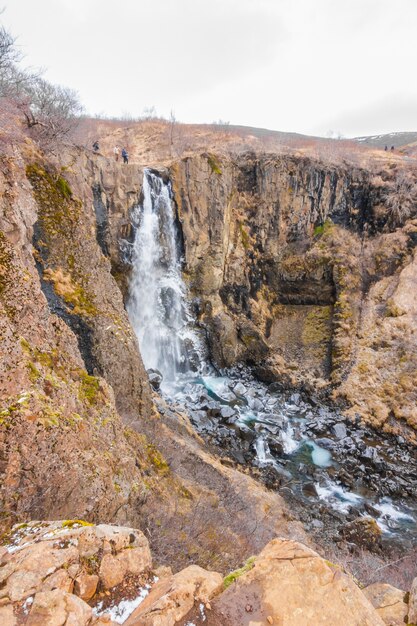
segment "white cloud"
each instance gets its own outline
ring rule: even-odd
[[[111,0],[13,0],[6,10],[5,21],[17,35],[30,64],[48,67],[47,77],[77,89],[89,110],[116,115],[126,111],[139,115],[145,106],[153,105],[166,116],[172,108],[180,120],[194,122],[222,118],[237,123],[310,133],[325,133],[330,127],[347,135],[388,130],[417,129],[417,119],[413,106],[417,99],[417,85],[413,79],[417,58],[414,32],[417,21],[417,2],[412,0],[286,0],[126,0],[117,3]]]

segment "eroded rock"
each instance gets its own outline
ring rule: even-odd
[[[408,606],[405,601],[405,593],[401,590],[394,587],[388,584],[376,583],[367,587],[362,591],[376,609],[379,615],[387,626],[402,626],[411,620],[406,620],[408,612]]]
[[[211,603],[212,611],[207,612],[207,625],[222,623],[222,626],[234,626],[248,623],[247,608],[249,607],[251,624],[261,624],[270,623],[289,626],[327,626],[331,624],[340,624],[344,626],[383,626],[384,622],[374,608],[354,582],[336,566],[324,560],[312,550],[296,542],[276,539],[269,543],[254,561],[252,569],[244,573]]]

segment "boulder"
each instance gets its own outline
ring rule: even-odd
[[[368,549],[373,549],[379,546],[382,534],[382,530],[374,519],[370,517],[360,517],[346,524],[341,533],[346,540],[355,544],[361,547],[364,547]]]
[[[376,583],[365,588],[363,592],[375,608],[377,612],[387,626],[403,626],[407,621],[408,605],[404,602],[405,592],[388,584]]]
[[[233,391],[237,396],[245,396],[247,390],[245,386],[240,382],[234,386]]]
[[[63,626],[87,626],[91,620],[92,614],[92,609],[83,600],[72,594],[57,589],[52,591],[37,593],[27,620],[27,626]]]
[[[338,423],[336,423],[332,428],[332,430],[334,434],[337,439],[343,439],[347,436],[347,432],[346,425],[342,422]]]
[[[243,573],[219,596],[211,604],[211,610],[207,614],[207,626],[214,626],[219,623],[223,626],[235,626],[242,624],[272,624],[290,626],[328,626],[333,623],[348,626],[385,626],[383,621],[373,606],[353,581],[336,566],[321,558],[318,554],[298,542],[280,539],[275,539],[269,543],[254,561],[252,569]]]
[[[153,369],[148,369],[147,372],[151,386],[157,391],[159,390],[163,379],[163,375],[162,374],[159,370]]]
[[[196,565],[191,565],[173,576],[159,581],[153,588],[149,595],[133,613],[125,623],[125,626],[172,626],[187,615],[192,609],[195,602],[205,604],[209,602],[213,596],[221,590],[222,584],[222,577],[219,573],[207,571]]]
[[[117,557],[110,554],[105,554],[101,562],[99,572],[99,578],[105,589],[109,589],[118,585],[122,582],[127,571],[126,565],[123,561],[119,561]]]
[[[223,406],[220,410],[221,417],[224,419],[227,419],[235,415],[236,411],[231,407],[227,406]]]
[[[99,580],[99,576],[95,575],[84,574],[82,574],[75,580],[74,589],[75,594],[85,601],[88,602],[94,595],[96,591]]]

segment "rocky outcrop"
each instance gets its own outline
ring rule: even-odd
[[[241,626],[253,624],[285,624],[297,626],[324,625],[336,621],[342,626],[379,626],[396,624],[388,606],[388,599],[398,602],[398,591],[386,585],[368,587],[364,595],[351,578],[340,569],[300,543],[276,538],[266,545],[258,557],[253,557],[240,569],[226,576],[192,565],[173,575],[168,567],[154,569],[148,543],[142,532],[137,529],[105,525],[90,525],[80,520],[68,520],[63,522],[33,522],[15,527],[0,548],[0,618],[5,625],[54,626],[59,624],[83,626],[120,623],[130,626],[168,626],[203,623],[214,626]]]
[[[43,288],[52,310],[63,318],[77,335],[81,352],[89,374],[97,374],[103,376],[113,388],[117,405],[121,413],[132,418],[138,413],[149,413],[151,408],[150,390],[139,352],[136,338],[130,326],[119,289],[110,271],[111,266],[94,236],[97,228],[96,219],[91,209],[93,202],[91,189],[78,182],[73,190],[68,180],[47,164],[29,163],[26,168],[27,177],[31,184],[37,207],[37,220],[34,231],[34,240]],[[85,193],[76,194],[77,188]]]
[[[227,626],[255,624],[285,624],[289,626],[309,626],[313,624],[318,626],[336,623],[346,626],[383,626],[384,623],[373,607],[353,581],[336,566],[322,559],[314,552],[297,543],[277,539],[268,544],[254,561],[251,569],[237,578],[211,605],[212,611],[207,612],[207,624]]]
[[[80,352],[80,340],[90,338],[89,333],[80,332],[77,339],[70,325],[80,323],[82,331],[88,327],[82,322],[96,306],[87,295],[87,289],[67,269],[56,266],[42,267],[39,255],[32,247],[32,238],[40,207],[33,197],[31,185],[25,175],[26,162],[22,157],[2,158],[0,175],[1,203],[0,225],[1,259],[0,317],[2,358],[0,368],[0,391],[2,402],[0,417],[0,498],[2,515],[0,525],[3,530],[22,518],[53,516],[86,516],[92,519],[122,519],[127,508],[140,498],[142,479],[137,455],[143,446],[133,433],[134,446],[129,443],[115,405],[113,391],[103,379],[88,373]],[[47,210],[55,209],[69,229],[73,229],[74,212],[80,211],[79,203],[69,195],[63,179],[57,177],[53,188],[57,202]],[[60,244],[70,257],[69,246],[61,236]],[[42,167],[38,176],[44,175],[49,186],[50,176]],[[50,287],[48,303],[41,285]],[[25,157],[31,160],[37,156],[31,153]],[[57,292],[51,288],[55,281]],[[66,295],[59,298],[59,290]],[[44,249],[39,238],[39,248]],[[36,265],[42,274],[41,280]]]
[[[111,588],[115,598],[123,582],[129,581],[137,596],[142,589],[147,591],[151,577],[152,561],[147,540],[140,531],[130,528],[102,525],[94,526],[81,520],[68,520],[60,522],[33,522],[16,526],[5,539],[7,545],[0,549],[0,576],[2,583],[0,594],[0,618],[4,618],[6,624],[27,624],[31,626],[52,626],[59,624],[83,626],[100,623],[100,608],[109,595],[107,590]]]
[[[409,287],[413,279],[417,223],[412,220],[395,230],[387,186],[397,175],[388,169],[383,173],[386,183],[366,170],[345,165],[331,166],[307,158],[287,155],[250,154],[221,158],[209,154],[186,158],[170,167],[170,171],[184,239],[184,270],[195,298],[195,310],[201,324],[206,328],[213,360],[222,368],[243,361],[253,366],[258,376],[269,382],[280,381],[285,388],[293,387],[310,392],[319,389],[333,390],[333,397],[351,406],[350,415],[358,414],[379,428],[401,432],[412,438],[416,425],[414,407],[416,399],[409,383],[416,370],[415,315],[415,294]]]
[[[133,165],[128,171],[99,157],[95,166],[81,153],[62,155],[66,164],[47,161],[28,143],[17,156],[1,159],[0,270],[1,336],[0,390],[2,401],[0,416],[0,531],[8,530],[15,522],[51,516],[138,525],[148,528],[156,555],[183,568],[192,561],[204,565],[225,560],[235,564],[277,533],[297,537],[303,530],[287,518],[282,499],[233,469],[225,468],[209,454],[203,453],[201,443],[186,418],[168,410],[155,410],[148,380],[141,361],[137,343],[126,316],[122,296],[111,273],[112,265],[97,241],[97,227],[93,204],[94,180],[113,180],[115,196],[111,202],[110,182],[105,185],[112,216],[127,210],[140,188]],[[259,535],[253,534],[253,523],[258,525]],[[248,507],[253,509],[250,516],[244,513]]]
[[[408,605],[405,601],[407,595],[402,591],[390,585],[381,583],[377,583],[367,586],[363,591],[365,595],[375,608],[386,625],[391,626],[402,626],[412,621],[408,619]]]

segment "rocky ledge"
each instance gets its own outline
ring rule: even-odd
[[[210,626],[266,625],[306,626],[336,623],[345,626],[378,626],[417,622],[417,578],[409,594],[388,585],[374,584],[362,591],[348,574],[299,542],[277,538],[268,543],[259,555],[251,558],[240,569],[225,575],[192,565],[174,574],[168,566],[154,568],[147,538],[140,530],[110,525],[93,525],[81,520],[34,521],[16,526],[4,537],[0,552],[0,623],[4,626],[75,626],[123,624],[127,626],[193,626],[204,623]]]

